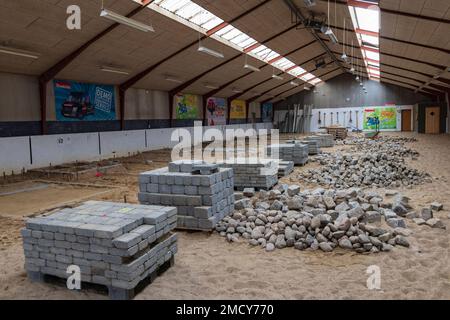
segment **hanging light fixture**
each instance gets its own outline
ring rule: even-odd
[[[275,74],[275,67],[273,67],[273,69],[272,78],[278,80],[283,80],[284,78],[282,76],[278,75]]]
[[[102,6],[100,14],[100,16],[109,19],[118,23],[123,24],[141,31],[146,32],[153,32],[155,31],[153,27],[145,24],[133,19],[131,19],[122,15],[121,15],[103,7],[103,3],[102,1]]]
[[[348,57],[345,52],[345,47],[346,31],[346,21],[344,17],[344,21],[343,36],[343,53],[341,57],[343,61],[344,60],[346,62],[348,61]]]

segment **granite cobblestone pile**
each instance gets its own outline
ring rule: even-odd
[[[205,163],[201,161],[193,161],[187,160],[171,162],[168,167],[141,173],[138,178],[140,184],[138,198],[141,204],[148,205],[155,205],[172,206],[177,208],[177,227],[180,228],[194,230],[213,230],[217,222],[234,211],[234,190],[235,176],[232,169],[228,168],[220,168],[218,165]]]
[[[321,250],[327,252],[332,251],[338,247],[355,251],[359,253],[376,253],[382,251],[390,251],[396,246],[410,247],[407,237],[412,233],[407,228],[406,218],[413,212],[408,198],[396,193],[394,198],[390,201],[386,201],[379,193],[372,191],[366,191],[360,188],[353,188],[342,190],[318,188],[314,190],[302,190],[296,185],[282,185],[276,189],[268,192],[262,190],[256,197],[240,199],[236,204],[237,211],[231,216],[226,218],[217,225],[216,230],[230,242],[247,241],[250,245],[262,247],[267,251],[289,247],[293,247],[299,250]]]
[[[146,206],[120,203],[89,201],[75,208],[66,208],[44,217],[30,218],[26,223],[26,227],[21,230],[25,260],[25,268],[31,280],[41,281],[46,274],[62,278],[68,278],[67,268],[71,265],[79,266],[81,273],[81,281],[108,286],[112,299],[117,292],[131,290],[177,253],[177,235],[171,232],[176,227],[176,207]]]

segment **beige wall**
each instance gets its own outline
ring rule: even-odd
[[[161,91],[138,89],[131,88],[126,92],[125,103],[125,120],[150,119],[169,119],[169,110],[168,93]]]
[[[5,73],[0,73],[0,121],[40,121],[39,91],[38,78],[33,76]]]

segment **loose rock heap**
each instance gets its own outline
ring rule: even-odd
[[[404,219],[395,212],[406,211],[405,215],[410,211],[408,203],[409,199],[398,194],[392,203],[384,202],[382,196],[376,192],[366,191],[359,188],[352,188],[345,190],[327,190],[320,188],[313,191],[306,190],[300,193],[300,187],[296,185],[283,185],[278,188],[269,192],[260,191],[258,197],[244,198],[236,202],[235,206],[236,210],[232,216],[226,217],[216,226],[216,230],[230,242],[239,242],[241,238],[246,239],[250,245],[263,247],[267,251],[272,251],[276,248],[294,247],[300,250],[308,249],[313,250],[331,251],[337,247],[354,250],[359,253],[368,252],[390,251],[396,245],[409,247],[409,243],[406,238],[409,234]],[[393,229],[380,227],[382,219]]]
[[[308,182],[339,188],[362,187],[362,186],[373,187],[387,187],[394,188],[402,186],[410,187],[421,184],[425,182],[432,182],[432,178],[428,174],[409,167],[406,164],[404,158],[409,157],[414,159],[419,155],[416,151],[405,147],[403,143],[404,139],[396,138],[384,138],[379,141],[360,138],[362,139],[354,139],[354,146],[349,152],[332,154],[324,153],[315,157],[313,160],[318,162],[323,166],[317,169],[311,169],[301,174],[299,178]]]

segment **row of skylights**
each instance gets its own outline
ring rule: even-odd
[[[233,48],[251,56],[295,77],[314,85],[321,81],[321,80],[273,50],[262,44],[238,29],[231,25],[226,23],[221,19],[202,7],[190,0],[156,0],[147,7],[163,14],[175,20],[183,19],[185,24],[202,33],[207,34],[213,38]],[[141,0],[132,0],[136,2],[141,3]],[[161,8],[165,11],[160,10]]]
[[[365,5],[359,8],[356,0],[349,8],[350,13],[362,53],[369,78],[374,79],[380,79],[380,64],[379,43],[380,13],[378,5],[374,4],[369,6]]]

